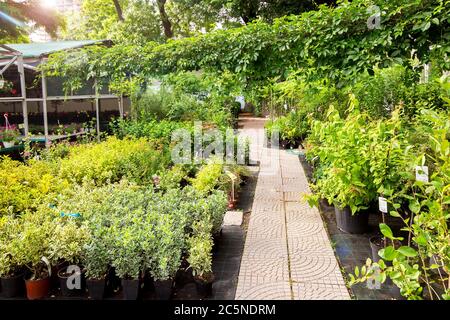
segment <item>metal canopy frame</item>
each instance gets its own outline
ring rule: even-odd
[[[35,102],[39,101],[43,103],[43,115],[44,125],[45,145],[48,146],[49,142],[48,117],[47,112],[47,102],[61,100],[65,101],[70,100],[76,100],[95,99],[96,115],[97,124],[96,122],[97,138],[100,139],[100,99],[109,99],[114,98],[118,99],[118,106],[121,119],[124,117],[123,96],[119,96],[111,94],[100,94],[96,80],[94,84],[95,95],[50,96],[47,95],[47,81],[44,72],[41,72],[42,92],[42,98],[27,98],[26,93],[25,68],[35,71],[38,70],[35,67],[24,63],[23,53],[19,52],[4,44],[0,44],[0,57],[3,55],[8,56],[8,61],[0,64],[0,76],[10,67],[13,65],[17,66],[20,79],[21,97],[0,97],[0,103],[22,102],[22,108],[24,123],[24,130],[25,138],[29,137],[28,110],[28,102]],[[42,63],[47,59],[43,56],[39,57],[39,62]]]

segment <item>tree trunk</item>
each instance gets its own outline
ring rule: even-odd
[[[124,21],[122,9],[120,5],[119,0],[112,0],[114,4],[119,21]]]
[[[166,38],[172,38],[173,36],[172,25],[166,12],[165,9],[166,0],[157,0],[158,10],[159,8],[160,17],[163,27]]]

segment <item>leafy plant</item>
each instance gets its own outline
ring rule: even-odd
[[[210,232],[212,225],[207,221],[203,221],[201,222],[196,222],[194,225],[194,235],[188,239],[189,254],[188,259],[189,265],[192,270],[194,276],[201,278],[212,272],[212,249],[213,243]]]
[[[53,231],[52,238],[49,245],[49,257],[48,257],[52,264],[56,265],[58,262],[65,261],[71,264],[78,264],[82,262],[84,258],[84,246],[89,242],[90,234],[86,226],[80,225],[70,217],[66,221],[57,223]]]
[[[0,131],[0,140],[4,142],[12,142],[16,141],[19,136],[20,136],[20,132],[16,129],[6,129],[2,131]]]
[[[4,216],[0,218],[0,231],[1,229],[0,238],[0,277],[5,278],[16,275],[21,269],[26,262],[22,259],[23,257],[20,252],[16,251],[20,248],[18,242],[22,241],[21,240],[20,236],[22,232],[22,221],[13,217],[9,216]]]

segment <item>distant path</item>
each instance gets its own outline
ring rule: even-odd
[[[328,237],[318,210],[300,202],[300,193],[310,192],[305,174],[299,160],[298,156],[283,150],[265,147],[263,143],[264,131],[264,118],[242,118],[240,122],[240,135],[251,139],[250,159],[260,161],[260,168],[240,270],[235,299],[280,299],[284,300],[345,299],[350,298]]]

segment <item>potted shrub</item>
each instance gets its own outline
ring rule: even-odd
[[[175,215],[168,215],[158,216],[155,225],[155,243],[154,241],[155,248],[154,253],[151,259],[147,259],[147,266],[154,280],[155,295],[157,300],[169,300],[172,294],[173,280],[181,264],[182,251],[185,242],[184,227],[184,223],[178,223],[182,218]]]
[[[369,210],[378,193],[370,171],[370,144],[367,132],[370,128],[367,119],[367,115],[356,112],[350,115],[344,121],[334,109],[330,109],[328,122],[315,122],[312,127],[313,143],[317,143],[311,152],[320,158],[320,176],[312,187],[315,194],[306,196],[308,203],[318,205],[319,198],[324,198],[334,205],[337,225],[339,229],[345,232],[357,234],[366,232],[368,227]],[[323,141],[318,144],[318,140]]]
[[[17,129],[13,128],[8,128],[10,129],[6,129],[1,132],[0,133],[0,140],[2,141],[5,148],[13,147],[14,146],[17,139],[20,135],[19,131]]]
[[[138,298],[141,285],[141,273],[144,269],[144,265],[145,257],[142,249],[140,236],[143,236],[142,230],[139,230],[139,222],[138,224],[115,229],[113,246],[111,251],[112,255],[112,265],[115,269],[115,273],[121,280],[123,295],[124,300],[135,300]]]
[[[23,263],[20,259],[21,256],[17,249],[21,247],[17,245],[20,240],[21,228],[20,219],[5,216],[0,219],[0,228],[2,231],[0,234],[0,284],[2,296],[6,298],[11,298],[21,296],[25,290]]]
[[[80,264],[83,258],[83,250],[84,246],[89,240],[89,230],[84,226],[79,226],[71,217],[70,220],[65,221],[56,225],[50,245],[49,252],[50,261],[55,265],[60,265],[65,262],[63,267],[56,271],[59,281],[59,285],[62,295],[69,296],[82,293],[85,287],[84,273],[82,271],[83,268]],[[73,277],[76,269],[78,269],[80,273],[75,275],[79,278],[78,279]],[[73,278],[77,283],[69,283]],[[71,268],[76,265],[78,268]]]
[[[90,298],[96,300],[104,299],[107,276],[110,264],[110,255],[108,242],[103,233],[108,232],[106,228],[103,230],[99,230],[93,235],[88,243],[84,245],[84,265],[86,269],[85,277]]]
[[[212,272],[212,251],[213,243],[210,232],[211,224],[207,222],[199,222],[195,227],[196,231],[203,229],[199,232],[195,232],[196,234],[188,239],[189,254],[188,261],[193,274],[198,294],[203,298],[212,295],[212,285],[214,281],[214,276]]]
[[[32,213],[28,213],[23,216],[24,224],[20,245],[20,251],[22,255],[21,259],[25,261],[30,273],[25,279],[26,289],[28,299],[32,300],[44,298],[48,294],[50,287],[50,283],[51,267],[47,257],[49,256],[49,241],[52,237],[52,233],[55,227],[54,223],[51,220],[51,216],[44,210]]]

